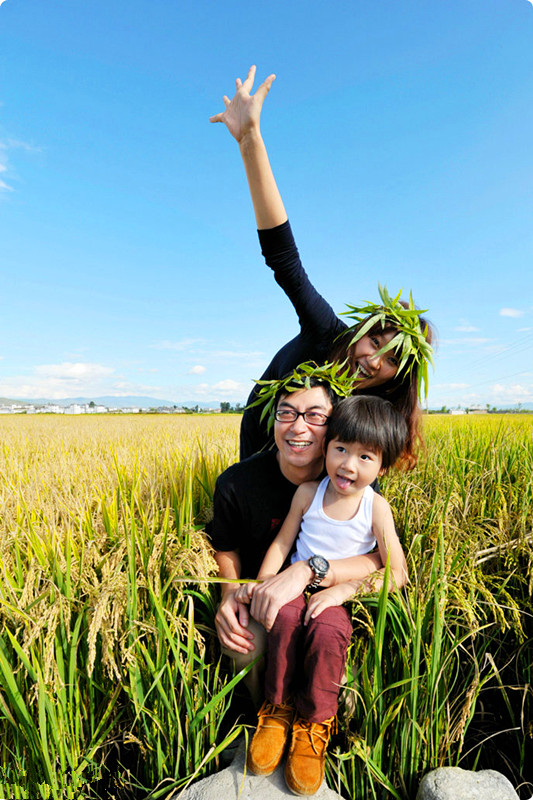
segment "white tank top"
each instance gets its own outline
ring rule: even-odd
[[[323,509],[323,501],[330,477],[326,477],[320,483],[310,506],[302,519],[300,531],[296,541],[296,550],[291,559],[291,563],[302,560],[306,560],[316,553],[328,559],[340,559],[367,553],[374,549],[376,541],[372,531],[372,512],[374,491],[370,485],[365,488],[359,508],[355,516],[347,520],[338,520],[330,518]]]

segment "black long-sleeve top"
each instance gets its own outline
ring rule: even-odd
[[[279,379],[301,363],[311,360],[321,364],[328,360],[334,341],[348,326],[337,316],[327,301],[319,294],[311,283],[301,263],[290,225],[288,221],[272,229],[258,231],[262,252],[267,264],[274,272],[275,279],[289,298],[297,313],[301,332],[278,351],[261,377],[266,380]],[[241,460],[271,445],[273,440],[267,433],[267,421],[260,422],[262,406],[257,406],[244,412],[240,433],[240,456]],[[247,404],[253,401],[257,387],[250,394]]]

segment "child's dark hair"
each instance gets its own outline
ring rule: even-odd
[[[404,450],[408,435],[408,426],[402,414],[394,408],[391,402],[376,396],[356,395],[340,401],[335,407],[329,419],[325,442],[327,447],[331,440],[337,439],[346,443],[358,442],[381,454],[383,469],[387,469],[395,463]]]

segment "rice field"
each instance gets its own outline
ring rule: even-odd
[[[91,417],[20,416],[0,418],[0,798],[161,798],[218,768],[220,754],[242,730],[228,724],[232,690],[242,676],[229,676],[220,663],[212,624],[218,589],[200,579],[217,573],[203,534],[217,475],[237,458],[238,416],[132,416]],[[411,584],[405,593],[370,595],[353,601],[354,636],[349,659],[348,690],[356,710],[342,717],[327,763],[328,783],[346,798],[410,800],[424,771],[440,765],[495,768],[505,772],[526,799],[533,794],[531,690],[533,651],[532,601],[533,511],[533,418],[527,415],[426,417],[426,451],[414,473],[393,473],[384,484],[410,562]],[[195,584],[175,580],[183,574],[200,578]]]

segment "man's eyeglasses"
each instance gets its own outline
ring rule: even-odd
[[[275,418],[278,422],[287,423],[295,422],[298,417],[302,416],[304,420],[307,424],[318,426],[325,426],[328,422],[328,416],[320,412],[312,411],[299,412],[293,409],[280,409],[275,412]]]

